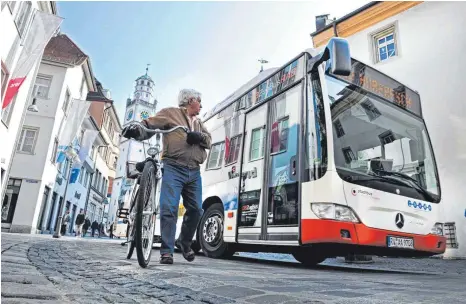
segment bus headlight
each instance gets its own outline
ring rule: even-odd
[[[322,219],[330,219],[342,221],[358,223],[360,221],[350,207],[344,206],[331,203],[311,203],[311,208],[316,216]]]
[[[437,223],[432,227],[431,232],[432,234],[439,235],[443,236],[443,223]]]

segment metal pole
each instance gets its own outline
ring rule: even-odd
[[[71,171],[73,164],[73,159],[71,159],[70,162],[70,167],[68,170],[68,178],[66,181],[64,197],[64,201],[62,205],[60,206],[59,215],[56,225],[56,228],[54,233],[53,238],[60,238],[61,236],[60,232],[62,223],[62,219],[63,215],[62,215],[64,207],[65,203],[66,205],[67,191],[68,187],[71,176]]]

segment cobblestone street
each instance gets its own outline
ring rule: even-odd
[[[375,264],[354,266],[339,264],[337,260],[329,260],[322,266],[310,269],[289,261],[269,261],[240,256],[227,260],[217,260],[198,255],[192,264],[186,261],[177,253],[174,265],[158,265],[158,250],[154,249],[151,265],[146,269],[140,269],[134,253],[132,260],[125,260],[125,249],[118,242],[109,240],[77,239],[66,237],[56,240],[48,235],[26,235],[2,233],[1,244],[2,303],[194,303],[385,303],[466,303],[466,292],[464,287],[466,268],[466,261],[450,261],[434,259],[377,259]],[[395,266],[390,268],[390,261]]]

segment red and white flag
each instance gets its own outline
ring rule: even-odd
[[[34,64],[41,55],[45,47],[50,40],[53,34],[58,28],[62,22],[63,18],[39,10],[35,10],[30,28],[23,44],[24,45],[15,68],[13,71],[7,87],[2,105],[2,110],[8,106],[19,90],[22,84],[32,68]]]

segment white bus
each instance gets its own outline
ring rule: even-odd
[[[348,44],[344,39],[332,38],[322,53],[312,49],[306,50],[280,68],[264,71],[205,114],[202,120],[212,136],[212,145],[207,159],[201,168],[203,183],[203,203],[204,213],[198,228],[194,247],[203,251],[205,255],[216,258],[231,255],[237,251],[290,253],[300,262],[309,265],[320,263],[329,257],[344,256],[351,253],[386,256],[429,256],[444,253],[446,241],[440,221],[442,204],[439,179],[432,147],[423,117],[418,93],[397,81],[350,57]],[[180,216],[177,235],[181,224]]]

